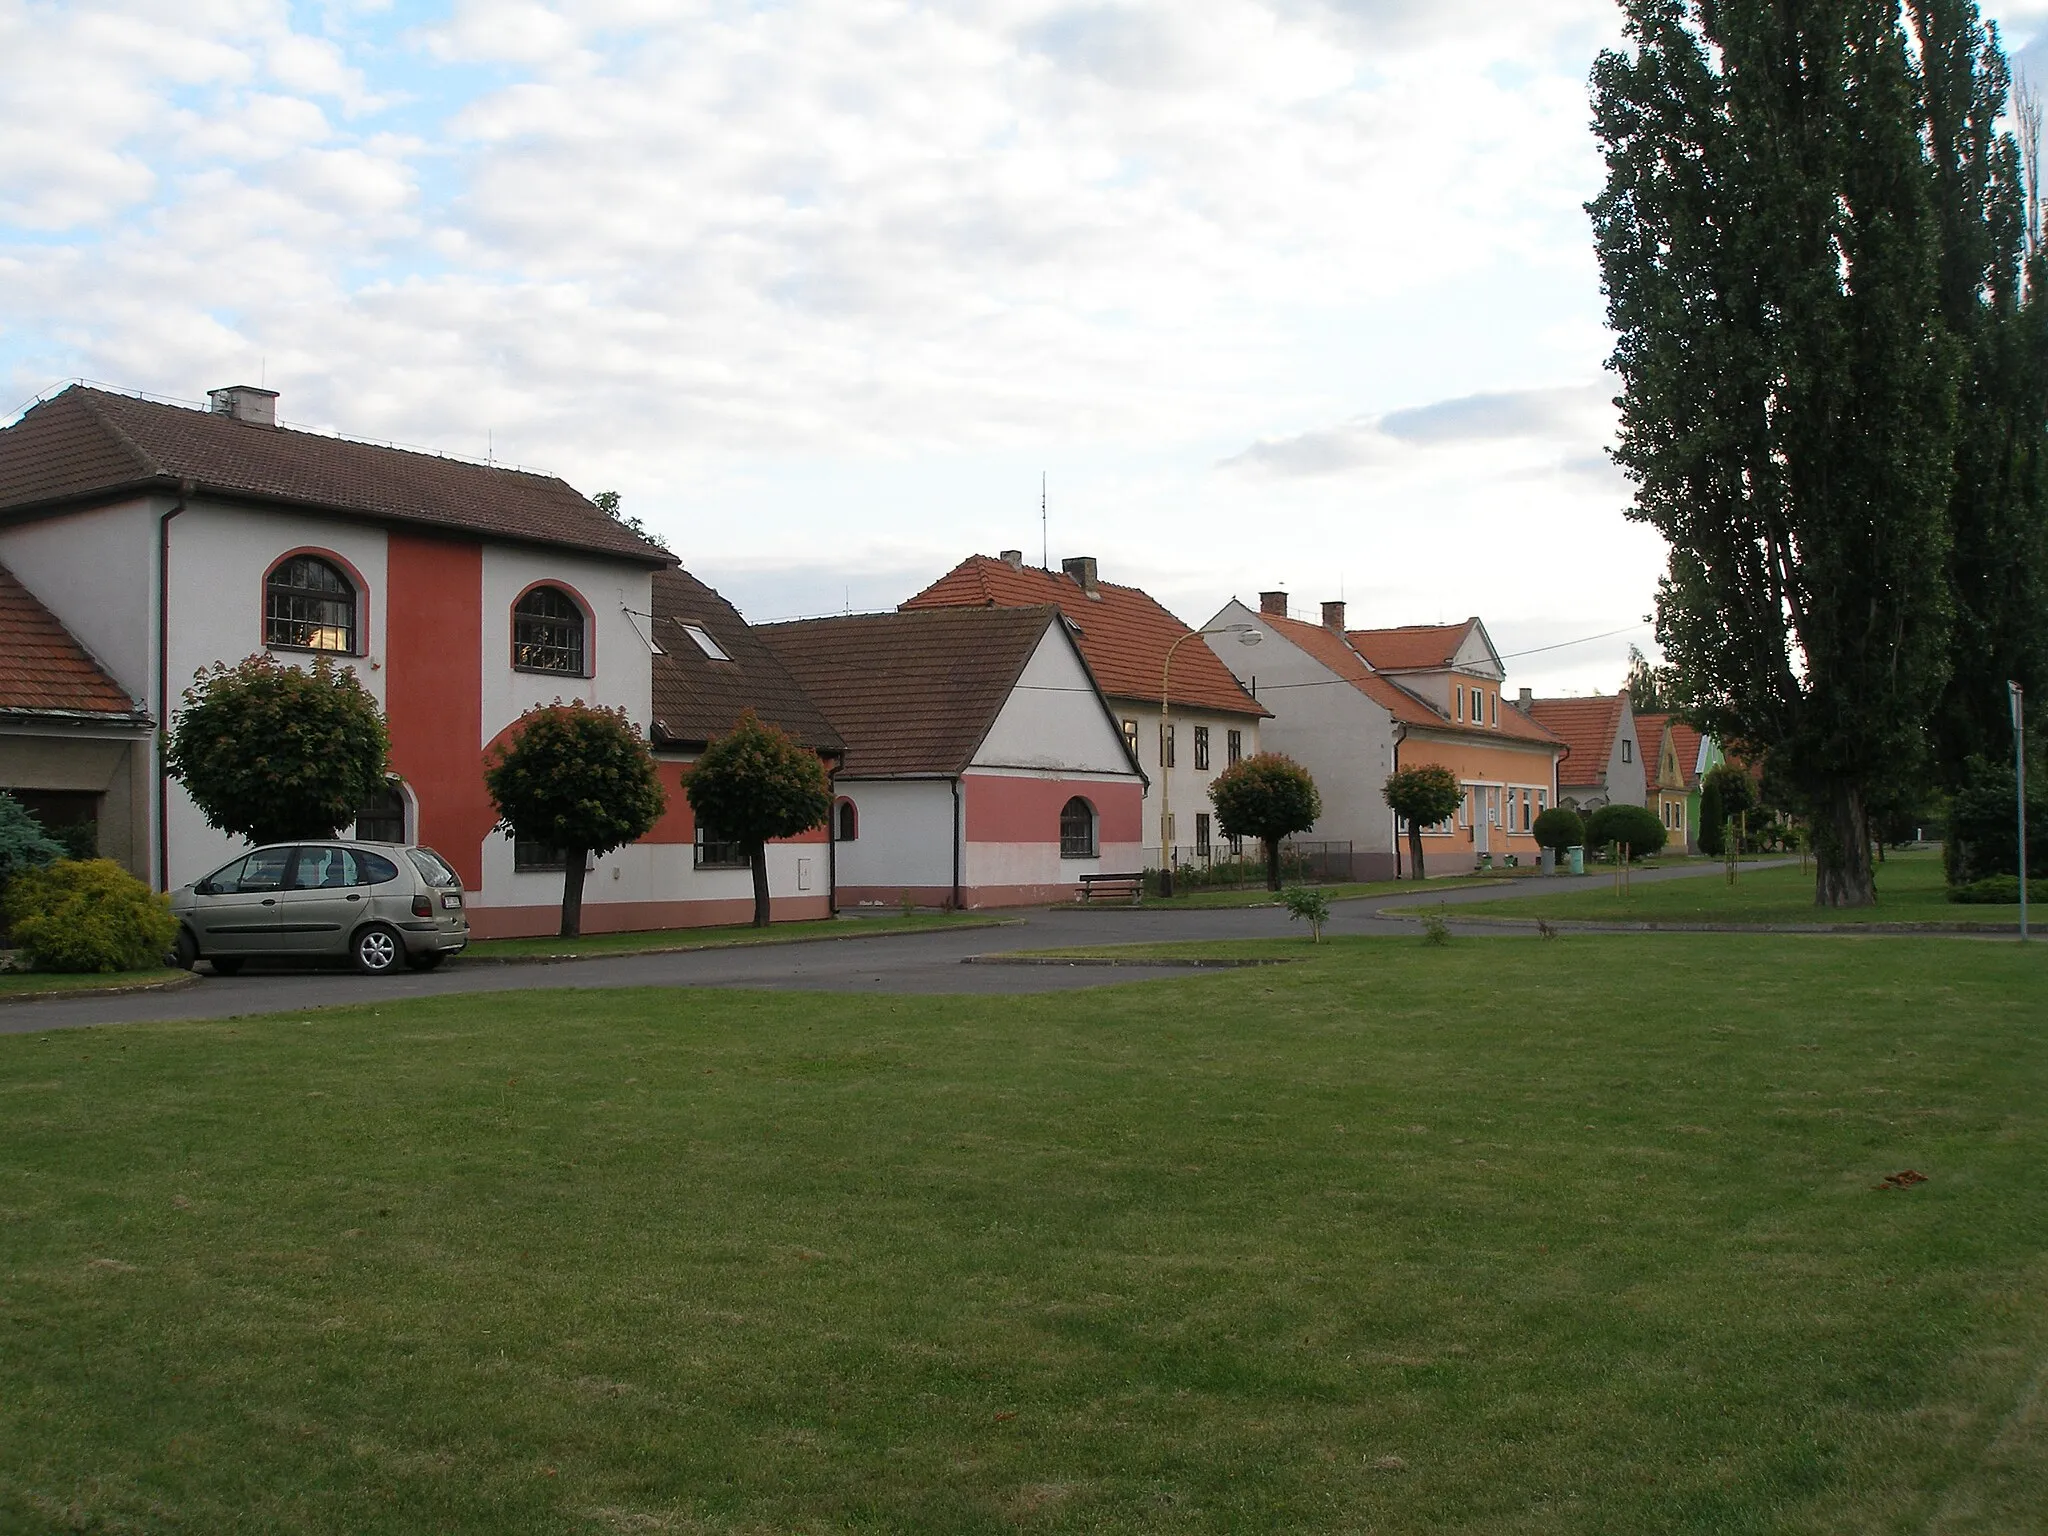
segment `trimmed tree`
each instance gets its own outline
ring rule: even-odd
[[[1561,854],[1571,847],[1583,845],[1585,838],[1585,828],[1583,820],[1575,809],[1569,806],[1556,806],[1547,809],[1536,818],[1532,830],[1534,836],[1540,847],[1551,850],[1555,854]]]
[[[770,839],[795,837],[827,823],[833,805],[830,783],[819,757],[778,728],[761,722],[750,708],[728,733],[710,743],[692,768],[685,790],[699,823],[746,847],[753,882],[755,927],[767,927],[771,918],[765,846]]]
[[[1310,829],[1322,811],[1320,795],[1309,772],[1292,759],[1278,753],[1263,753],[1242,759],[1214,779],[1209,792],[1224,836],[1258,838],[1264,846],[1268,890],[1280,890],[1280,843],[1283,838]]]
[[[1717,858],[1723,855],[1726,845],[1726,823],[1728,814],[1722,798],[1721,781],[1711,771],[1703,781],[1698,817],[1697,838],[1702,853]]]
[[[166,743],[165,764],[213,827],[257,844],[334,836],[385,783],[389,741],[381,708],[352,671],[323,655],[303,669],[257,653],[231,668],[220,663],[195,675]]]
[[[505,831],[559,850],[565,860],[560,936],[578,935],[588,856],[603,855],[648,833],[660,817],[666,803],[651,752],[623,709],[559,702],[527,711],[486,758],[485,781]]]
[[[1462,787],[1453,771],[1443,765],[1430,763],[1390,774],[1383,786],[1384,799],[1395,814],[1406,821],[1413,880],[1425,879],[1424,851],[1421,835],[1422,827],[1442,822],[1456,811],[1463,799]]]
[[[1628,848],[1631,861],[1661,852],[1669,835],[1657,815],[1644,807],[1624,804],[1609,804],[1596,809],[1586,823],[1586,836],[1593,847],[1619,845]]]

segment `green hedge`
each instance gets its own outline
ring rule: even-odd
[[[1987,877],[1962,885],[1947,888],[1947,898],[1950,902],[1972,904],[2017,905],[2019,898],[2019,880],[2015,873]],[[2027,883],[2029,904],[2048,903],[2048,878],[2030,877]]]
[[[65,860],[18,875],[10,882],[4,902],[12,938],[33,971],[87,973],[152,969],[162,965],[177,933],[177,921],[170,911],[167,897],[154,893],[112,860]]]

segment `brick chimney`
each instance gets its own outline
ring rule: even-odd
[[[1062,563],[1063,572],[1076,581],[1083,593],[1091,597],[1098,597],[1097,561],[1095,557],[1066,557]]]
[[[1018,549],[1006,549],[999,552],[1001,561],[1015,571],[1021,571],[1023,564],[1023,552]]]
[[[278,392],[244,385],[219,388],[209,391],[212,413],[227,416],[237,421],[260,426],[275,427]]]
[[[1341,633],[1346,629],[1346,602],[1341,600],[1323,602],[1321,606],[1323,626],[1327,629]]]
[[[1519,689],[1518,706],[1526,712],[1533,705],[1533,692],[1532,688],[1525,686]]]
[[[1288,613],[1288,594],[1283,591],[1264,591],[1259,594],[1261,615],[1285,618]]]

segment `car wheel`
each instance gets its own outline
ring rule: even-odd
[[[383,975],[395,970],[404,954],[403,942],[396,930],[384,924],[372,923],[359,930],[352,941],[351,954],[356,970],[367,975]]]
[[[423,972],[432,971],[440,965],[446,957],[443,951],[428,951],[407,957],[407,963],[412,970]]]
[[[237,975],[243,968],[244,960],[240,957],[209,957],[209,964],[216,975],[231,977]]]
[[[177,968],[189,971],[194,967],[199,957],[197,942],[190,930],[181,926],[171,952],[171,963]]]

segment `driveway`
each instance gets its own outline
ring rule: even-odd
[[[216,1018],[447,995],[553,988],[590,989],[658,986],[973,995],[1041,993],[1152,979],[1221,973],[1157,966],[1088,967],[965,965],[968,956],[1084,945],[1274,937],[1305,932],[1279,908],[1171,910],[1151,906],[1023,910],[1006,926],[538,964],[452,964],[436,972],[371,978],[340,971],[247,971],[234,978],[206,975],[197,985],[175,991],[0,1005],[0,1034],[145,1021]],[[1611,873],[1464,890],[1421,890],[1335,904],[1327,931],[1339,934],[1414,934],[1414,922],[1380,917],[1381,907],[1441,902],[1446,905],[1602,885]],[[1718,875],[1718,865],[1638,872],[1639,882]],[[1473,934],[1500,932],[1474,925]]]

